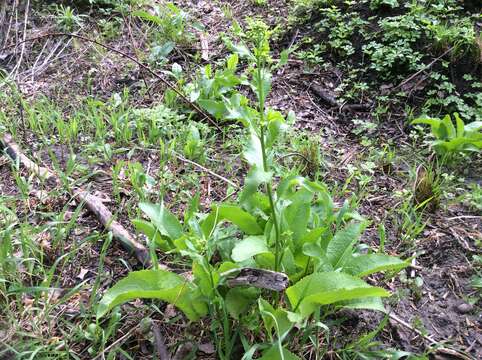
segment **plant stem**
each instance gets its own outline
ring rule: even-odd
[[[264,123],[264,117],[265,107],[264,105],[265,97],[263,93],[263,87],[261,73],[261,66],[257,66],[258,78],[259,105],[260,119],[260,140],[262,153],[263,167],[265,172],[268,172],[269,170],[266,151],[265,136],[266,126]],[[275,265],[274,270],[279,271],[280,248],[280,231],[274,202],[272,184],[272,179],[266,183],[266,190],[269,200],[274,228],[275,228]]]
[[[218,325],[220,329],[223,333],[224,343],[224,353],[222,350],[221,341],[217,337],[215,330],[214,332],[217,340],[218,354],[221,359],[231,359],[232,344],[229,317],[223,298],[216,287],[214,281],[212,269],[209,263],[210,256],[205,256],[204,261],[203,268],[208,271],[212,292],[213,300],[217,298],[220,302],[214,305],[214,312],[218,320]]]

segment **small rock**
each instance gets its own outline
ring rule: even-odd
[[[460,303],[456,308],[457,312],[461,314],[466,314],[472,311],[474,306],[468,303]]]

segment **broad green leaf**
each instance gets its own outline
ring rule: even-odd
[[[226,111],[226,107],[224,103],[220,101],[213,100],[207,99],[199,99],[198,102],[201,107],[205,110],[207,111],[217,119],[221,119]]]
[[[180,80],[182,76],[182,72],[183,72],[181,65],[177,64],[179,63],[173,63],[172,66],[171,71],[174,76],[175,76],[176,80]]]
[[[457,113],[454,113],[455,121],[456,119],[457,131],[457,137],[463,137],[464,135],[465,128],[463,120],[460,117]]]
[[[157,228],[159,232],[163,235],[169,237],[172,241],[182,236],[183,230],[181,225],[176,217],[162,204],[161,205],[143,202],[139,204],[140,209],[148,216]]]
[[[136,231],[142,233],[147,236],[148,240],[155,242],[162,250],[166,251],[171,249],[171,245],[163,238],[162,238],[161,234],[153,224],[153,223],[140,219],[133,219],[132,223],[136,229]]]
[[[132,300],[140,298],[145,299],[157,299],[165,301],[177,307],[186,314],[189,319],[194,321],[207,313],[207,307],[204,302],[194,296],[196,292],[191,284],[181,276],[171,272],[163,270],[143,270],[129,273],[127,277],[121,280],[105,293],[97,308],[96,316],[99,318],[103,317],[107,312],[116,306]]]
[[[219,87],[220,89],[220,93],[225,93],[232,90],[232,88],[240,84],[242,82],[241,81],[236,75],[232,74],[223,74],[225,75],[216,77],[216,83]]]
[[[375,310],[373,311],[387,312],[380,297],[364,297],[366,298],[354,299],[355,300],[342,301],[336,304],[346,308],[354,309]]]
[[[132,16],[135,16],[140,18],[144,20],[152,22],[159,26],[161,26],[163,25],[162,20],[159,16],[153,15],[143,10],[139,10],[132,12]]]
[[[268,112],[266,116],[268,124],[266,138],[265,140],[267,148],[271,148],[277,139],[280,134],[287,128],[285,121],[281,113],[277,111],[272,110],[268,110]]]
[[[227,60],[226,63],[226,68],[229,70],[234,72],[236,69],[239,59],[237,54],[235,53],[231,55],[230,55]]]
[[[271,335],[272,330],[274,326],[274,321],[273,317],[269,316],[268,316],[264,313],[267,313],[274,314],[275,310],[273,306],[267,301],[262,298],[258,298],[258,305],[260,313],[264,323],[266,332]]]
[[[254,302],[259,295],[260,291],[258,289],[250,287],[236,287],[229,290],[226,295],[225,300],[225,304],[228,311],[231,316],[235,319],[239,319],[239,316],[248,310],[249,306]]]
[[[250,214],[237,206],[231,205],[222,205],[218,207],[214,206],[209,216],[204,221],[202,225],[203,231],[206,237],[210,235],[208,234],[215,225],[224,220],[230,221],[238,227],[245,233],[249,235],[259,235],[263,233],[263,229],[258,225],[256,219]]]
[[[469,137],[464,137],[460,138],[455,138],[448,141],[435,141],[433,146],[439,146],[437,145],[443,146],[446,150],[451,151],[457,151],[472,150],[469,148],[474,146],[475,150],[482,148],[482,140],[478,141]]]
[[[376,297],[389,296],[388,292],[381,288],[371,286],[362,280],[347,274],[336,272],[325,272],[323,273],[315,273],[304,278],[286,290],[288,298],[294,310],[300,312],[303,316],[307,316],[313,312],[320,305],[324,305],[333,304],[338,302],[370,297]]]
[[[446,115],[442,120],[442,124],[445,126],[447,133],[447,138],[451,139],[456,137],[456,130],[454,126],[451,118],[450,115]]]
[[[285,247],[284,251],[283,252],[282,260],[281,264],[283,272],[290,276],[296,273],[298,269],[296,265],[295,259],[291,249],[289,248],[291,247]]]
[[[257,166],[253,166],[249,171],[245,179],[245,182],[243,190],[240,196],[240,204],[248,208],[253,208],[253,203],[252,199],[253,195],[257,192],[259,186],[266,183],[270,180],[272,176],[272,172],[266,172]]]
[[[365,255],[354,256],[348,261],[344,267],[344,271],[355,276],[359,277],[363,277],[377,272],[384,271],[398,271],[408,266],[408,263],[396,257],[386,255],[382,254],[363,254]]]
[[[322,235],[326,233],[328,229],[326,228],[328,227],[318,227],[316,228],[311,230],[304,235],[299,241],[296,245],[301,246],[301,248],[304,244],[309,243],[313,243],[320,239]]]
[[[301,197],[307,202],[311,202],[314,194],[318,194],[323,195],[327,193],[326,188],[322,185],[318,183],[309,181],[305,178],[301,176],[296,175],[292,175],[282,179],[277,189],[277,194],[279,198],[287,198],[293,201],[293,196],[297,197]]]
[[[332,239],[327,245],[326,254],[328,259],[332,265],[334,269],[336,269],[343,266],[345,262],[351,255],[353,251],[353,247],[358,240],[363,228],[362,223],[349,223],[344,229],[338,230]]]
[[[289,58],[290,50],[291,49],[284,49],[280,54],[280,59],[278,64],[276,64],[280,67],[281,67],[287,64]]]
[[[240,121],[245,127],[250,128],[252,127],[257,115],[257,111],[249,106],[242,104],[237,104],[236,98],[243,97],[239,94],[234,94],[230,99],[230,100],[225,103],[227,112],[224,116],[226,120],[233,120]]]
[[[256,264],[261,268],[270,270],[274,270],[275,266],[275,255],[271,252],[267,252],[259,254],[256,257]]]
[[[175,46],[175,43],[171,41],[168,41],[161,45],[154,46],[151,51],[151,55],[155,58],[162,59],[166,59],[169,54],[171,53]]]
[[[274,329],[279,339],[283,339],[291,329],[293,327],[293,323],[288,317],[288,312],[283,309],[274,309],[272,305],[261,297],[258,301],[258,305],[261,316],[267,333],[271,337]]]
[[[271,89],[272,77],[270,72],[266,69],[261,69],[261,71],[254,73],[253,78],[253,84],[251,84],[252,89],[256,94],[259,102],[264,102],[269,93]]]
[[[244,232],[249,235],[258,235],[263,233],[263,229],[258,225],[255,217],[243,210],[237,206],[223,205],[219,207],[219,216],[223,219],[225,219],[233,223],[237,226]]]
[[[440,133],[439,134],[439,129],[442,121],[440,119],[436,118],[419,118],[414,120],[410,123],[413,125],[420,124],[426,124],[431,126],[431,130],[433,134],[437,137],[439,137]]]
[[[247,58],[251,60],[255,60],[254,56],[250,50],[249,51],[248,47],[243,44],[238,44],[228,43],[228,47],[231,48],[229,49],[238,55],[242,58]]]
[[[229,261],[227,261],[220,264],[218,269],[218,273],[222,275],[225,272],[227,272],[234,269],[238,269],[240,268],[239,265]]]
[[[440,125],[436,131],[432,131],[436,138],[442,140],[447,140],[448,136],[448,130],[445,123],[442,121],[440,124]]]
[[[425,124],[430,125],[434,127],[438,127],[440,125],[441,121],[440,119],[436,118],[419,118],[414,120],[410,123],[413,125],[418,124]]]
[[[304,255],[315,258],[316,259],[326,259],[326,255],[324,249],[320,247],[321,246],[316,243],[304,243],[303,246],[302,251]]]
[[[203,265],[198,262],[194,262],[192,268],[193,274],[201,292],[201,293],[211,299],[214,295],[214,291],[217,286],[219,282],[219,274],[212,269],[211,274],[207,271]]]
[[[189,100],[192,102],[196,102],[199,98],[201,94],[202,93],[198,90],[194,90],[189,91]]]
[[[260,140],[256,134],[252,132],[247,146],[244,152],[244,156],[247,161],[251,166],[257,166],[260,170],[264,168],[262,152],[262,148]]]
[[[282,355],[280,352],[280,348],[279,346],[275,344],[268,350],[264,352],[262,357],[258,359],[261,360],[301,360],[301,358],[300,358],[283,347],[281,349]]]
[[[296,243],[306,234],[308,226],[308,222],[310,218],[311,208],[311,204],[312,194],[303,189],[298,191],[297,195],[303,195],[303,193],[307,193],[307,198],[303,198],[303,196],[291,197],[292,201],[290,205],[283,209],[281,214],[286,225],[288,229],[292,232],[292,236],[295,243]]]
[[[293,193],[299,187],[300,187],[304,180],[304,178],[298,175],[291,175],[282,179],[279,184],[276,191],[278,199],[279,198],[284,198]]]
[[[232,259],[237,262],[241,262],[247,260],[256,255],[263,253],[269,252],[264,236],[248,236],[236,244],[233,250],[232,255]]]

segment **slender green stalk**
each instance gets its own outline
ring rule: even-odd
[[[266,126],[264,122],[265,110],[265,96],[263,88],[261,72],[263,67],[262,60],[258,58],[257,65],[258,90],[260,121],[260,140],[262,153],[263,167],[265,172],[269,172],[266,149],[265,138]],[[272,181],[271,180],[266,183],[266,190],[269,200],[275,233],[275,271],[279,271],[280,251],[281,246],[280,241],[280,231],[274,201],[272,185]]]
[[[217,346],[220,359],[230,359],[232,350],[232,338],[229,317],[223,298],[216,287],[214,281],[212,269],[209,265],[209,255],[205,255],[203,267],[207,270],[209,274],[209,278],[213,294],[214,299],[218,299],[220,303],[213,306],[213,310],[210,311],[217,318],[217,322],[219,327],[223,333],[224,343],[224,353],[222,350],[221,342],[215,330],[213,332],[216,339]]]

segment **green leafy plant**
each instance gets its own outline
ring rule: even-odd
[[[423,124],[430,125],[432,134],[436,138],[431,143],[436,152],[440,155],[444,155],[468,152],[479,152],[482,148],[482,121],[477,121],[467,124],[466,125],[457,113],[453,113],[453,117],[456,123],[455,127],[451,116],[447,115],[443,118],[419,118],[412,121],[411,124]]]
[[[176,44],[187,44],[192,40],[192,36],[188,29],[188,17],[187,13],[172,3],[169,2],[162,5],[157,6],[153,8],[153,12],[149,12],[145,10],[138,10],[133,12],[132,15],[141,19],[155,26],[155,31],[151,31],[152,45],[151,47],[150,62],[161,66],[167,62],[167,57],[174,48]]]
[[[468,56],[478,61],[480,57],[480,49],[476,41],[477,35],[472,24],[466,19],[454,24],[449,24],[437,22],[426,25],[433,37],[434,43],[433,45],[436,51],[441,52],[451,49],[451,56],[453,60],[458,60],[464,56]]]
[[[90,4],[101,8],[107,14],[111,13],[112,9],[122,13],[126,13],[131,6],[141,6],[149,2],[145,0],[87,0]]]
[[[370,285],[363,280],[365,276],[382,271],[396,272],[408,265],[405,261],[379,253],[359,253],[356,246],[367,223],[345,203],[340,209],[336,209],[325,186],[294,174],[280,176],[275,189],[275,144],[292,120],[265,106],[271,87],[271,71],[281,64],[274,62],[269,55],[269,33],[263,25],[253,27],[248,42],[231,43],[231,48],[237,55],[229,59],[246,59],[248,63],[245,83],[253,91],[257,101],[253,104],[236,92],[229,98],[221,97],[214,112],[221,118],[240,121],[246,129],[248,137],[244,157],[250,167],[237,203],[214,204],[208,214],[199,214],[199,197],[194,197],[181,222],[162,204],[141,203],[140,208],[149,220],[139,219],[134,221],[137,230],[145,234],[151,245],[187,258],[192,272],[192,279],[160,268],[133,272],[107,291],[98,307],[97,315],[100,319],[112,308],[134,298],[160,299],[174,304],[191,320],[197,320],[208,313],[213,320],[213,333],[219,357],[227,360],[231,355],[240,330],[233,330],[230,317],[237,319],[251,310],[256,302],[269,340],[265,343],[252,345],[247,354],[259,350],[263,352],[263,359],[277,358],[294,359],[298,358],[283,346],[295,325],[303,328],[313,319],[319,319],[322,308],[323,317],[342,307],[370,309],[384,311],[381,298],[390,295],[386,290]],[[271,297],[253,286],[231,287],[229,279],[249,267],[286,273],[293,285],[286,290],[287,308],[281,307],[277,291]],[[155,252],[151,251],[153,263],[157,264]]]
[[[239,56],[235,53],[230,56],[226,59],[224,67],[221,67],[213,71],[212,66],[209,64],[200,69],[193,81],[188,84],[183,88],[188,95],[191,101],[195,101],[203,108],[220,121],[226,120],[225,114],[227,110],[225,104],[233,102],[241,104],[248,104],[248,99],[240,94],[234,89],[245,81],[243,77],[236,74],[239,61]]]
[[[203,141],[202,141],[200,133],[197,127],[192,124],[188,129],[186,136],[186,140],[185,144],[183,148],[184,155],[188,158],[192,160],[196,160],[202,162],[203,162],[205,158],[204,145]]]
[[[267,4],[267,0],[251,0],[251,1],[254,5],[261,6],[265,6]]]
[[[395,8],[399,6],[399,4],[398,0],[371,0],[370,3],[370,9],[374,10],[383,7]]]
[[[82,15],[76,14],[74,9],[69,6],[57,5],[56,8],[56,21],[59,27],[63,30],[71,32],[78,28],[82,27],[83,23],[83,19],[87,15]]]
[[[159,27],[159,31],[165,39],[172,41],[175,43],[184,41],[186,34],[186,23],[187,15],[184,11],[177,7],[172,3],[169,2],[162,6],[158,6],[154,9],[156,13],[152,14],[143,10],[134,11],[133,15],[154,24]]]
[[[145,199],[146,195],[152,192],[152,188],[155,184],[155,181],[152,177],[145,173],[144,169],[141,163],[136,162],[128,163],[127,172],[127,176],[129,177],[133,190],[137,193],[141,200]]]

